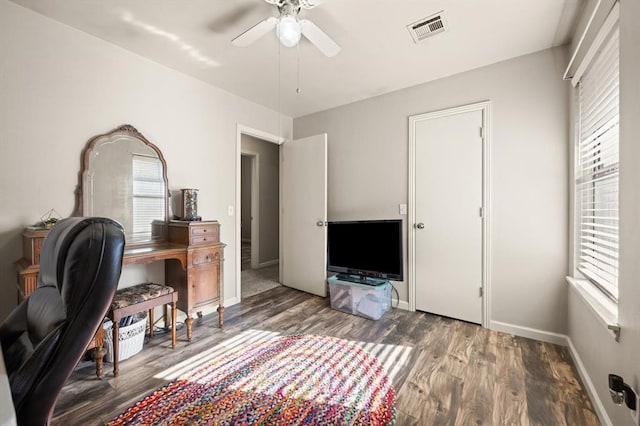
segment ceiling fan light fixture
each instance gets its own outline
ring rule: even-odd
[[[287,47],[292,47],[297,45],[301,37],[301,25],[298,19],[294,16],[290,14],[281,15],[278,21],[276,30],[277,32],[277,36],[281,44]]]

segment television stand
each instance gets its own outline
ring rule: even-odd
[[[389,280],[373,278],[368,277],[359,275],[349,274],[345,274],[341,273],[336,276],[338,280],[373,286],[379,286],[389,282]]]

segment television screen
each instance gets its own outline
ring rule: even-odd
[[[328,271],[384,279],[403,280],[403,255],[402,232],[402,220],[368,220],[364,221],[337,221],[328,223]]]

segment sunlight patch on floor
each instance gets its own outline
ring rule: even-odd
[[[156,374],[154,378],[169,380],[174,380],[205,365],[222,355],[240,350],[254,344],[268,341],[281,335],[280,333],[253,329],[249,329],[219,343],[207,350],[188,358],[183,361]],[[399,345],[354,341],[354,342],[379,360],[392,381],[400,370],[407,365],[412,349],[411,347]]]
[[[377,358],[383,366],[391,380],[393,380],[400,370],[407,365],[412,348],[407,346],[377,343],[365,342],[355,342]]]
[[[280,335],[280,333],[259,330],[249,329],[233,337],[223,341],[208,350],[199,353],[155,375],[154,378],[170,380],[173,380],[208,363],[214,359],[222,355],[230,352],[234,352],[255,343],[258,343],[270,340]]]

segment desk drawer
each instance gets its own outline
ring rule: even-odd
[[[190,245],[200,245],[209,244],[217,242],[217,239],[216,239],[209,235],[201,236],[194,236],[192,235],[190,239]]]
[[[204,224],[190,227],[190,245],[204,244],[208,244],[216,242],[219,242],[219,226],[216,224]]]
[[[217,247],[212,249],[199,249],[194,251],[193,256],[193,265],[197,265],[211,263],[218,263],[220,259],[220,251]]]
[[[168,228],[168,241],[174,243],[192,246],[197,245],[206,245],[220,242],[219,222],[215,221],[190,222],[182,221],[170,221]]]
[[[217,231],[218,227],[212,224],[206,224],[208,225],[195,226],[191,227],[191,234],[194,235],[217,235]]]

